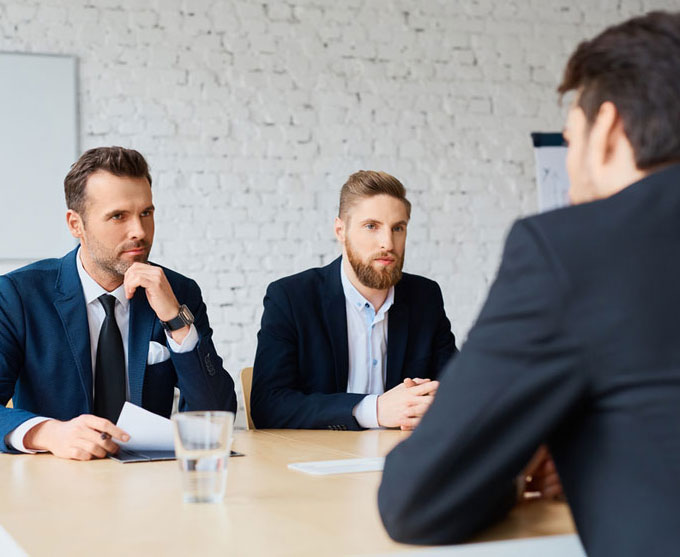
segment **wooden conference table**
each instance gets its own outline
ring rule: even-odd
[[[2,489],[0,500],[0,524],[30,556],[77,555],[335,555],[379,554],[407,551],[415,547],[391,542],[381,524],[375,499],[381,473],[373,472],[327,476],[312,476],[286,469],[289,462],[382,456],[407,434],[397,431],[338,432],[334,431],[263,430],[235,432],[234,448],[247,456],[230,459],[227,494],[223,504],[183,504],[177,462],[123,464],[110,460],[79,462],[62,460],[49,455],[0,455],[0,474]],[[519,505],[507,518],[472,541],[477,541],[571,533],[574,529],[568,507],[563,503],[535,502]]]

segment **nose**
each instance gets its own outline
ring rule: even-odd
[[[130,227],[128,231],[128,237],[132,240],[141,240],[145,238],[146,232],[141,219],[138,215],[136,218],[130,219]]]
[[[391,229],[385,228],[381,236],[381,249],[384,251],[393,251],[394,245],[393,236],[393,232]]]

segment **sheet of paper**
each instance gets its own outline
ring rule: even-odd
[[[4,528],[0,525],[0,554],[4,557],[27,557],[27,554],[17,543]]]
[[[429,549],[424,549],[398,554],[410,557],[442,557],[446,556],[461,557],[496,557],[500,555],[504,557],[587,557],[578,537],[574,534],[569,535],[563,535],[521,539],[438,547]]]
[[[130,403],[126,402],[117,423],[118,426],[130,435],[130,440],[120,445],[131,451],[174,450],[174,437],[171,420],[158,415]]]
[[[384,457],[377,457],[373,458],[363,458],[336,460],[304,462],[287,464],[289,469],[298,471],[314,475],[325,475],[349,473],[377,471],[382,471],[384,464]]]
[[[551,146],[535,148],[536,175],[538,190],[539,211],[546,211],[568,205],[568,197],[569,181],[566,166],[566,147]]]

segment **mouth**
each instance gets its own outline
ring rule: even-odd
[[[376,262],[384,266],[387,266],[394,263],[396,259],[387,257],[383,257],[381,258],[377,258],[373,260]]]
[[[137,248],[133,248],[129,250],[124,250],[121,254],[135,256],[142,255],[146,252],[146,248],[144,247],[139,247]]]

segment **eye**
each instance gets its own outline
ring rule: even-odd
[[[404,225],[396,225],[393,229],[394,232],[401,232],[405,230],[405,229]]]
[[[367,223],[365,226],[366,229],[369,230],[374,230],[377,228],[375,224],[373,223]]]
[[[150,210],[146,210],[141,213],[141,216],[144,217],[150,216],[152,215],[152,211]]]
[[[111,216],[112,221],[113,220],[122,220],[123,216],[122,213],[117,213]]]

